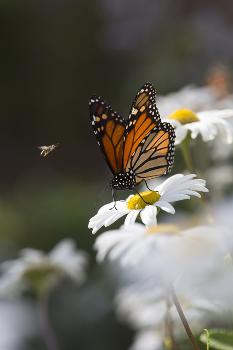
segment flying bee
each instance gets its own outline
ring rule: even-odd
[[[57,148],[60,144],[58,143],[54,144],[48,146],[44,145],[42,146],[38,146],[38,150],[39,149],[41,150],[40,154],[42,157],[46,157],[47,156]]]

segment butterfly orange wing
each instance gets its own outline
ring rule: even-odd
[[[117,173],[118,171],[122,170],[123,164],[123,139],[125,131],[125,122],[119,114],[112,110],[111,106],[104,101],[101,97],[92,96],[89,103],[90,115],[91,121],[97,141],[113,174]]]
[[[167,174],[170,170],[174,162],[174,149],[175,133],[174,129],[171,124],[167,123],[161,123],[146,136],[138,146],[136,150],[132,156],[130,160],[130,168],[134,171],[136,178],[136,182],[137,184],[144,180],[148,180],[160,176]]]
[[[129,162],[132,155],[136,150],[138,146],[148,133],[150,133],[161,121],[155,102],[155,96],[156,94],[153,85],[149,83],[145,83],[142,87],[138,92],[133,102],[130,115],[126,125],[126,130],[124,139],[123,154],[123,167],[126,171],[129,170],[130,162]]]

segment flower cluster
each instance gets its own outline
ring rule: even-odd
[[[14,260],[4,262],[1,267],[2,270],[2,274],[0,286],[0,296],[5,297],[18,294],[27,289],[31,289],[37,293],[43,292],[50,288],[64,277],[68,277],[77,283],[82,283],[85,278],[85,270],[87,263],[87,256],[85,252],[76,249],[74,240],[66,239],[59,243],[47,254],[35,249],[26,249],[22,250],[19,258]]]
[[[155,350],[168,347],[173,348],[169,342],[174,342],[174,338],[184,337],[178,314],[179,301],[185,314],[192,326],[193,331],[197,333],[208,326],[209,322],[218,319],[220,313],[231,303],[229,292],[233,285],[232,268],[233,237],[229,225],[218,220],[205,195],[209,191],[205,181],[193,173],[187,174],[186,172],[173,175],[159,183],[153,183],[152,187],[124,199],[106,204],[90,219],[88,227],[94,234],[103,227],[107,227],[124,218],[120,228],[101,233],[95,241],[94,247],[97,253],[97,261],[103,264],[106,260],[111,264],[114,260],[114,266],[118,266],[119,291],[115,300],[116,311],[120,319],[131,324],[137,333],[130,350]],[[204,142],[209,142],[220,136],[223,142],[233,144],[233,104],[219,110],[218,99],[209,88],[198,89],[192,94],[193,100],[181,97],[190,94],[191,88],[180,92],[179,98],[171,96],[160,98],[158,103],[163,119],[173,125],[176,131],[176,144],[188,147],[200,134]],[[196,203],[199,210],[193,210],[190,216],[183,209],[173,220],[164,213],[175,214],[174,203],[189,200],[193,197],[197,197]],[[163,210],[163,224],[158,218]]]

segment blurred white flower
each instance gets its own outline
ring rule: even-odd
[[[225,198],[220,201],[215,202],[211,209],[213,212],[213,214],[217,223],[221,225],[226,225],[231,229],[232,235],[233,237],[233,214],[232,216],[233,210],[233,196],[231,192],[229,198]]]
[[[85,278],[85,269],[87,262],[87,256],[85,252],[76,249],[75,242],[70,239],[65,239],[57,244],[47,255],[41,251],[33,249],[23,249],[20,253],[20,257],[17,259],[4,262],[1,266],[2,274],[0,281],[0,296],[16,295],[24,290],[28,288],[32,288],[36,290],[46,288],[58,282],[62,278],[66,276],[78,283],[81,283]]]
[[[122,227],[118,230],[112,230],[102,234],[96,239],[95,248],[97,251],[97,259],[100,263],[107,257],[111,260],[116,260],[123,266],[130,267],[131,282],[140,278],[139,284],[152,288],[154,284],[166,285],[179,279],[179,283],[188,285],[190,286],[198,281],[205,280],[207,275],[213,270],[216,260],[222,260],[227,253],[230,252],[233,246],[233,240],[231,230],[223,226],[199,226],[188,229],[180,229],[176,226],[170,225],[159,225],[153,226],[148,229],[143,224],[136,224],[126,227]]]
[[[115,305],[117,313],[121,321],[130,324],[137,331],[135,339],[130,349],[139,350],[143,340],[145,341],[145,345],[142,349],[149,350],[154,349],[153,345],[164,343],[169,336],[168,319],[176,340],[186,337],[176,309],[173,300],[172,296],[167,285],[162,285],[159,280],[157,284],[145,286],[142,271],[138,276],[137,284],[130,281],[128,288],[121,288],[115,300]],[[202,276],[198,283],[193,283],[189,285],[178,278],[174,283],[175,287],[176,295],[193,332],[197,334],[203,329],[214,323],[216,326],[220,327],[228,322],[231,324],[233,320],[232,307],[233,307],[232,300],[233,274],[232,275],[233,264],[222,259],[217,258],[212,261],[212,266],[206,274]],[[197,264],[202,263],[197,260]]]
[[[176,340],[180,338],[186,337],[176,309],[172,301],[169,296],[161,290],[161,293],[156,292],[156,290],[148,290],[145,292],[139,292],[132,288],[128,288],[120,291],[117,296],[115,303],[117,313],[121,321],[130,324],[137,332],[134,341],[130,348],[132,350],[141,350],[142,348],[146,350],[160,350],[169,338],[168,318]],[[177,296],[184,312],[194,332],[199,332],[208,325],[208,322],[218,315],[219,307],[213,301],[203,297],[195,291],[184,292],[181,285],[177,292]]]
[[[38,327],[35,323],[33,309],[29,303],[22,300],[7,301],[5,300],[0,303],[0,350],[20,350],[24,349],[29,340],[33,337],[38,337]]]
[[[157,288],[144,291],[137,291],[131,287],[132,288],[124,288],[116,295],[115,304],[118,316],[122,321],[126,321],[136,329],[159,327],[163,323],[169,309],[170,315],[174,321],[179,321],[179,317],[171,298],[167,291],[157,286]],[[218,305],[216,305],[214,300],[209,300],[206,296],[202,297],[200,293],[195,288],[194,290],[183,288],[181,284],[176,290],[177,297],[185,310],[188,319],[194,323],[195,320],[203,317],[205,313],[209,312],[218,313],[219,309]],[[209,318],[206,314],[205,320]]]
[[[211,151],[210,155],[213,161],[216,162],[225,161],[229,159],[233,154],[233,149],[232,144],[227,144],[223,142],[220,138],[216,138],[211,146]]]
[[[207,142],[215,139],[218,134],[221,139],[224,143],[232,144],[233,140],[233,109],[212,110],[208,110],[195,113],[189,109],[179,109],[172,113],[166,117],[166,121],[168,121],[175,127],[176,137],[176,144],[180,144],[186,137],[188,132],[190,132],[191,138],[194,139],[200,134],[204,142]]]
[[[221,320],[232,322],[233,316],[231,311],[233,306],[231,292],[233,287],[232,260],[227,258],[227,253],[232,251],[233,239],[231,230],[221,226],[202,226],[184,230],[168,225],[158,225],[148,231],[142,224],[134,224],[132,228],[124,229],[103,234],[97,238],[99,259],[102,260],[108,254],[109,259],[115,259],[114,266],[119,265],[115,263],[120,261],[122,267],[120,271],[119,281],[120,291],[116,299],[116,307],[117,313],[123,322],[128,322],[137,332],[133,343],[130,349],[139,350],[144,340],[143,349],[147,350],[156,349],[167,340],[169,341],[165,326],[168,314],[176,340],[186,337],[170,292],[170,285],[173,284],[179,301],[193,332],[199,332],[215,320],[221,328]],[[115,232],[117,237],[113,238]]]
[[[157,223],[157,207],[171,214],[175,214],[175,209],[170,203],[187,199],[188,199],[192,196],[201,197],[199,192],[208,192],[208,190],[205,186],[206,184],[205,180],[199,179],[195,179],[196,175],[192,174],[186,175],[180,174],[176,174],[167,179],[159,185],[154,187],[152,191],[141,192],[140,195],[130,195],[126,200],[118,201],[115,204],[116,208],[114,208],[114,202],[107,204],[100,208],[97,214],[89,220],[89,224],[88,226],[94,234],[103,226],[107,227],[122,217],[126,215],[125,226],[133,224],[136,220],[139,214],[143,223],[148,226],[153,225]]]
[[[164,340],[161,333],[161,330],[157,330],[153,328],[149,329],[144,329],[140,331],[137,332],[132,345],[130,346],[129,350],[160,350],[164,348]]]
[[[212,192],[212,196],[217,194],[218,196],[223,194],[225,190],[232,187],[233,183],[233,175],[232,177],[233,171],[233,166],[229,164],[225,164],[225,165],[212,166],[206,171],[206,175],[208,179],[208,182],[210,186],[210,187],[215,190]]]
[[[220,96],[218,89],[210,86],[196,87],[198,86],[185,86],[178,91],[168,94],[164,96],[158,96],[157,101],[157,105],[160,112],[161,116],[165,118],[174,111],[180,109],[187,108],[193,110],[194,112],[198,112],[213,109],[218,109],[233,108],[233,95]]]
[[[229,94],[223,98],[222,99],[218,101],[218,103],[217,107],[220,108],[233,108],[233,94]]]

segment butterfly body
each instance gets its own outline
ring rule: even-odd
[[[113,178],[110,184],[113,189],[122,190],[132,190],[135,188],[136,184],[136,178],[134,173],[133,170],[127,171],[129,172],[124,171],[117,173]]]
[[[112,108],[102,97],[92,96],[89,103],[90,116],[95,136],[113,176],[111,186],[113,190],[133,190],[141,181],[150,179],[167,174],[170,170],[174,162],[174,148],[175,134],[174,129],[171,124],[162,122],[155,102],[155,90],[152,84],[146,82],[138,92],[133,102],[128,119],[124,119],[116,112]]]

